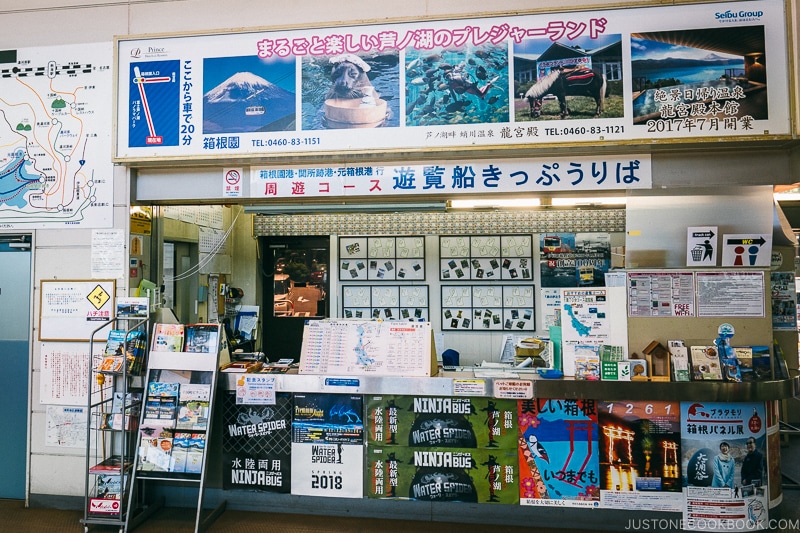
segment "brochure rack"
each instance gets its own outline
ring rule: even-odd
[[[159,484],[174,484],[197,489],[197,508],[195,532],[203,531],[221,514],[226,504],[225,500],[209,513],[204,513],[203,506],[207,459],[206,447],[211,430],[220,346],[226,342],[219,324],[155,324],[144,389],[143,407],[138,435],[138,448],[131,477],[131,494],[127,516],[126,528],[132,530],[165,504],[163,498],[150,498]]]
[[[86,532],[91,525],[119,526],[121,533],[125,528],[130,493],[131,469],[135,453],[136,440],[143,381],[140,375],[146,353],[149,318],[137,316],[118,316],[104,323],[92,332],[90,340],[90,359],[88,391],[86,470],[84,517],[81,521]],[[103,357],[95,358],[95,337],[102,331],[107,332]]]

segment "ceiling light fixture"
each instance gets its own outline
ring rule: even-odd
[[[488,209],[527,208],[538,207],[542,204],[539,198],[522,198],[518,199],[484,199],[462,200],[451,200],[449,203],[449,208],[454,209]]]
[[[305,214],[324,213],[356,213],[363,212],[378,213],[383,212],[387,213],[402,212],[445,212],[447,207],[446,202],[408,203],[381,203],[377,202],[372,204],[358,203],[324,204],[269,204],[245,206],[244,211],[248,213],[267,215]]]
[[[551,205],[554,207],[568,207],[591,206],[608,206],[617,205],[622,206],[626,205],[626,197],[555,197],[551,199]]]

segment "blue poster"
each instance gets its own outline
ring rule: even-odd
[[[600,480],[598,452],[597,417],[595,400],[538,399],[519,401],[520,505],[552,505],[578,507],[599,507],[600,494],[599,490]]]
[[[176,60],[162,61],[134,62],[130,64],[129,111],[129,147],[151,147],[178,146],[179,141],[180,101],[181,81],[191,86],[190,70],[186,70],[185,81],[181,77],[180,62]],[[193,104],[190,99],[183,106],[184,111],[190,114]]]

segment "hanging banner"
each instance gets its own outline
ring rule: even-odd
[[[352,26],[159,37],[118,38],[115,161],[192,157],[213,158],[334,152],[508,147],[558,143],[605,143],[619,141],[789,135],[790,128],[784,3],[779,0],[670,6]]]
[[[391,162],[378,165],[367,164],[270,167],[250,167],[250,198],[289,198],[376,197],[447,194],[481,194],[504,192],[525,193],[547,191],[596,191],[630,189],[649,189],[653,186],[650,155],[638,154],[634,156],[553,157],[541,160],[518,159],[472,160],[461,160],[456,164],[441,163],[431,164],[400,162]]]

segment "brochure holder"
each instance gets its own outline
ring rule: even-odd
[[[121,531],[128,518],[127,510],[130,499],[131,482],[131,467],[135,453],[138,413],[141,407],[142,385],[141,372],[147,346],[147,333],[149,320],[145,314],[116,316],[98,327],[92,332],[89,345],[90,360],[88,372],[87,430],[86,471],[84,513],[81,522],[87,532],[91,525],[108,526],[119,526]],[[106,337],[103,357],[94,357],[97,336],[103,331]]]
[[[134,529],[165,504],[162,498],[146,502],[147,486],[170,483],[196,487],[198,493],[195,532],[203,531],[225,510],[225,500],[207,513],[203,506],[208,457],[207,448],[212,426],[217,373],[221,348],[228,344],[220,324],[156,324],[153,331],[152,347],[147,368],[137,453],[131,478],[131,497],[129,503],[127,528]]]

